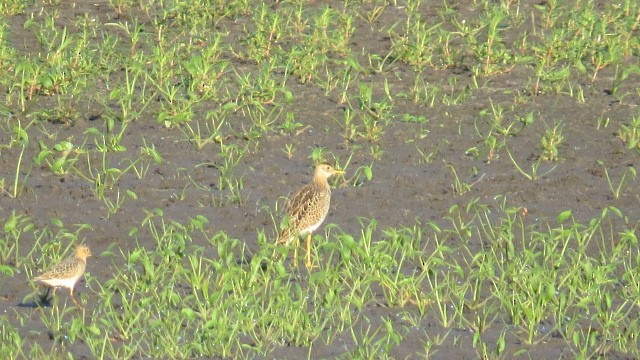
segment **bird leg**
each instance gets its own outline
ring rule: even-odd
[[[70,296],[73,301],[76,305],[77,306],[84,309],[84,307],[77,302],[73,293],[73,288],[71,288],[70,292]]]
[[[307,269],[311,269],[312,268],[311,255],[311,239],[312,235],[311,233],[307,235],[306,242],[307,256],[306,261],[306,265]]]
[[[295,238],[294,248],[294,252],[293,267],[296,268],[298,267],[298,252],[299,242],[299,238],[297,235]]]
[[[46,290],[43,294],[39,294],[39,299],[41,304],[45,304],[45,305],[49,304],[55,294],[55,292],[56,288],[53,288],[53,293],[53,294],[50,299],[49,296],[51,293],[51,291],[52,287],[48,286],[45,286]]]

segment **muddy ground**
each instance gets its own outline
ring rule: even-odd
[[[54,217],[73,229],[72,224],[89,224],[93,230],[82,233],[96,256],[90,259],[88,270],[97,279],[109,279],[113,259],[100,257],[101,252],[116,244],[124,250],[136,242],[152,247],[155,243],[142,232],[134,239],[128,235],[133,227],[140,227],[146,210],[163,209],[166,220],[184,221],[202,214],[209,219],[208,234],[222,230],[245,242],[249,251],[257,251],[256,234],[261,230],[272,236],[276,230],[269,211],[289,193],[308,181],[312,172],[311,149],[319,146],[342,160],[354,154],[346,172],[352,172],[360,166],[373,164],[373,179],[355,186],[338,181],[327,223],[334,223],[343,231],[356,234],[361,230],[360,218],[378,219],[378,229],[426,224],[430,220],[446,228],[448,210],[455,205],[466,206],[473,198],[496,209],[505,195],[510,206],[526,207],[530,223],[551,221],[563,210],[571,210],[578,221],[584,222],[599,216],[603,208],[614,205],[634,224],[640,215],[636,181],[630,181],[619,198],[614,198],[599,160],[604,161],[610,175],[618,180],[627,167],[637,167],[638,151],[628,150],[616,132],[637,113],[638,98],[633,78],[623,83],[619,92],[631,94],[622,101],[611,93],[614,69],[605,68],[592,83],[588,76],[576,74],[574,84],[584,89],[585,102],[569,95],[555,93],[531,95],[532,70],[522,67],[479,79],[482,85],[460,104],[449,106],[436,102],[432,107],[397,98],[393,111],[424,116],[428,121],[422,124],[402,122],[399,115],[384,127],[382,137],[374,144],[384,151],[378,160],[367,153],[371,143],[364,140],[346,141],[341,124],[345,109],[335,92],[327,94],[317,86],[290,81],[286,84],[294,95],[292,104],[286,106],[306,128],[299,134],[268,131],[252,144],[233,173],[243,180],[242,203],[217,200],[226,193],[218,189],[221,159],[216,144],[197,151],[178,130],[163,128],[152,113],[130,124],[122,140],[127,151],[117,155],[124,159],[138,155],[143,135],[147,144],[153,144],[165,161],[152,165],[147,176],[141,180],[130,174],[119,180],[117,188],[136,192],[137,199],[127,198],[119,212],[109,216],[104,202],[96,198],[91,184],[71,173],[61,176],[35,164],[20,170],[26,177],[23,193],[17,200],[4,193],[0,205],[0,220],[14,212],[28,216],[39,227],[47,226]],[[541,174],[555,167],[549,174],[531,181],[518,172],[504,148],[489,162],[478,130],[487,131],[489,126],[479,113],[493,104],[515,107],[507,116],[511,118],[533,112],[536,120],[505,141],[512,155],[527,170],[536,161],[545,129],[561,121],[564,139],[559,148],[559,162],[541,162]],[[0,313],[10,317],[13,312],[34,312],[31,324],[25,324],[25,335],[47,348],[50,340],[38,330],[44,326],[36,320],[36,309],[20,305],[32,290],[23,274],[0,281]],[[102,128],[102,110],[95,100],[107,91],[98,84],[84,99],[77,99],[79,116],[73,124],[42,124],[57,139],[84,139],[87,128]],[[414,79],[409,65],[397,62],[384,73],[365,75],[359,80],[374,85],[379,96],[384,79],[391,79],[391,93],[405,91]],[[457,91],[472,83],[472,75],[464,65],[455,69],[424,69],[424,81]],[[62,4],[60,25],[83,13],[105,22],[121,17],[104,1],[94,1],[86,5],[79,1],[73,10]],[[351,46],[384,55],[391,45],[385,33],[372,30],[360,21]],[[447,359],[476,358],[477,353],[471,346],[472,332],[456,328],[460,341],[443,346],[433,357]],[[425,349],[423,329],[410,333],[391,355],[397,358],[411,358]],[[42,6],[8,18],[12,41],[28,48],[33,38],[20,33],[25,21]],[[566,341],[551,337],[546,344],[529,347],[531,357],[560,358]],[[250,122],[242,113],[231,114],[228,144],[248,145],[240,130]],[[0,177],[13,180],[19,148],[1,149]],[[341,353],[349,344],[319,345],[314,347],[312,357],[332,357]],[[306,357],[308,349],[277,348],[270,357],[289,358]],[[29,102],[29,109],[40,109],[56,105],[56,96],[37,96]],[[365,315],[374,323],[391,310],[385,307],[368,308]],[[452,166],[462,181],[474,185],[464,195],[456,192]],[[23,159],[31,159],[38,154],[37,141],[31,141]],[[219,27],[231,32],[242,29],[235,21],[221,21]],[[15,109],[1,117],[17,119],[26,115]],[[378,22],[393,21],[393,9],[379,17]],[[297,149],[289,159],[284,154],[285,143]],[[597,129],[598,118],[610,118],[609,126]],[[480,157],[469,156],[468,149],[479,147]],[[433,334],[445,331],[433,320]],[[7,132],[1,132],[0,143],[8,143]],[[44,134],[33,130],[32,139],[44,138]],[[426,162],[417,150],[434,156]],[[76,351],[77,356],[85,354],[81,344]],[[451,78],[456,80],[455,90],[449,86]],[[78,292],[88,291],[81,281]],[[526,97],[526,102],[519,102],[518,93]]]

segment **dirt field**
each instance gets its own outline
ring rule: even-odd
[[[107,1],[50,4],[36,1],[15,14],[1,16],[6,44],[20,56],[45,58],[56,53],[39,41],[37,29],[51,16],[58,31],[67,26],[70,34],[78,31],[79,18],[90,19],[101,32],[88,35],[92,42],[80,55],[93,54],[96,72],[50,91],[42,81],[21,110],[18,68],[0,60],[0,71],[11,73],[0,84],[7,102],[0,105],[0,175],[4,188],[0,210],[2,225],[13,215],[21,215],[40,232],[26,231],[19,236],[19,247],[9,251],[11,235],[4,229],[5,264],[17,272],[0,276],[0,314],[20,333],[26,358],[39,346],[51,358],[96,358],[84,337],[61,343],[41,317],[53,307],[39,307],[32,297],[36,286],[28,280],[50,262],[43,255],[59,254],[75,241],[89,244],[95,256],[88,260],[88,277],[75,287],[87,307],[81,316],[85,322],[98,321],[97,305],[105,299],[96,284],[108,284],[116,269],[126,267],[126,253],[136,248],[155,249],[158,245],[144,222],[148,213],[161,208],[163,223],[183,223],[202,215],[209,220],[202,234],[192,238],[189,246],[201,246],[205,257],[215,259],[219,254],[206,239],[222,231],[246,248],[237,260],[240,264],[261,251],[260,234],[273,241],[285,196],[310,180],[315,159],[323,159],[347,170],[346,175],[333,181],[332,207],[324,225],[335,224],[318,232],[329,243],[342,233],[358,237],[371,219],[378,221],[372,239],[381,239],[388,228],[420,227],[428,238],[432,223],[442,229],[452,228],[453,207],[482,204],[493,221],[500,222],[502,204],[519,209],[523,223],[541,231],[558,225],[555,217],[569,209],[577,223],[588,223],[612,205],[625,216],[611,218],[612,234],[634,227],[640,215],[636,177],[622,175],[638,163],[638,149],[628,149],[620,130],[638,115],[638,75],[632,73],[612,92],[619,71],[638,62],[637,49],[614,66],[603,67],[594,78],[592,68],[582,74],[569,64],[567,79],[538,88],[534,56],[477,75],[473,72],[482,56],[475,56],[463,36],[450,40],[456,66],[450,66],[440,58],[420,67],[392,57],[376,66],[394,48],[393,29],[403,27],[407,4],[365,1],[348,7],[339,2],[308,2],[304,14],[318,14],[328,7],[353,17],[353,31],[346,46],[364,69],[353,71],[353,82],[345,89],[323,87],[323,66],[311,81],[279,68],[271,74],[279,86],[273,101],[263,100],[259,111],[250,107],[261,96],[258,90],[244,96],[240,78],[259,83],[263,64],[249,58],[249,35],[256,29],[257,7],[252,13],[216,18],[210,31],[223,34],[221,58],[227,66],[214,80],[218,95],[191,105],[187,123],[165,123],[158,118],[170,103],[162,93],[139,77],[130,111],[140,113],[125,124],[119,120],[109,129],[109,116],[120,114],[121,94],[113,92],[131,75],[116,57],[150,55],[159,27],[153,20],[159,14],[128,6],[120,13]],[[402,330],[401,341],[384,353],[395,359],[416,358],[466,359],[483,357],[471,327],[458,323],[443,327],[435,311],[428,311],[412,326],[403,317],[420,313],[412,300],[405,306],[388,305],[374,289],[351,326],[356,332],[390,323]],[[484,341],[493,344],[503,335],[507,351],[489,356],[512,358],[575,358],[567,338],[554,334],[535,344],[524,344],[519,328],[500,317],[481,334]],[[366,357],[351,352],[356,346],[349,329],[327,341],[322,335],[307,345],[286,341],[262,348],[215,357],[281,358]],[[418,6],[425,22],[435,25],[448,19],[469,19],[469,27],[487,11],[482,6],[438,4]],[[217,138],[199,149],[184,124],[192,124],[233,103],[236,107],[226,112]],[[183,18],[165,16],[168,46],[197,43],[211,44],[213,34],[190,34],[176,30]],[[54,146],[66,140],[74,144],[68,155],[76,160],[57,174],[50,164],[61,156]],[[108,23],[139,24],[143,39],[131,53],[124,30]],[[540,140],[553,129],[562,135],[555,158],[547,159]],[[344,80],[346,72],[338,65],[348,57],[337,52],[329,52],[325,68],[340,74],[334,81]],[[505,28],[500,41],[514,48],[524,27]],[[117,144],[124,151],[99,152],[105,134],[118,134]],[[433,85],[433,100],[414,100],[416,84]],[[265,7],[269,14],[285,14],[295,5],[276,1]],[[28,141],[23,148],[15,142],[14,124],[26,126]],[[473,253],[485,245],[475,230],[464,247]],[[525,22],[544,5],[517,4]],[[304,288],[315,271],[293,270],[295,281]],[[84,177],[101,173],[106,184],[100,198],[96,184]],[[445,339],[430,356],[425,356],[428,341],[441,335]],[[109,35],[118,40],[110,56],[100,52]],[[635,351],[600,352],[608,358],[632,358]],[[163,157],[160,163],[143,156],[151,146]],[[174,73],[165,83],[179,86],[188,80]],[[367,109],[361,88],[372,89],[372,105]],[[36,162],[45,144],[52,152],[47,161]],[[283,38],[272,45],[290,50],[292,38]],[[58,291],[59,306],[70,305],[66,291]],[[63,319],[70,324],[81,312],[65,312]],[[584,254],[598,259],[599,247],[591,247]],[[168,59],[167,68],[183,66],[180,59]],[[373,125],[365,118],[368,110],[378,113]],[[300,125],[288,132],[284,124],[292,119]],[[145,171],[140,175],[128,166],[140,158],[135,164]],[[458,249],[454,237],[446,237],[446,245]],[[74,239],[72,235],[78,228],[78,224],[89,225]],[[143,349],[132,358],[154,357]],[[373,19],[365,17],[378,7],[383,11]],[[542,321],[537,330],[542,335],[549,324]],[[105,200],[123,203],[113,210]],[[326,260],[326,252],[318,250],[319,262]],[[363,174],[367,166],[373,171],[370,180]],[[123,174],[104,172],[105,168],[119,169]],[[12,196],[17,173],[18,196]],[[544,37],[541,28],[531,38]],[[175,357],[199,357],[194,352]],[[593,11],[609,11],[603,4]],[[352,126],[346,119],[355,113]],[[637,305],[628,315],[637,316]],[[58,218],[63,228],[51,223]]]

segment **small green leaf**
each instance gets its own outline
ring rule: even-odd
[[[556,222],[558,223],[562,223],[565,222],[568,218],[572,217],[572,213],[571,210],[567,210],[562,212],[557,216]]]
[[[136,227],[132,227],[128,235],[131,237],[131,236],[135,236],[138,232],[139,229]]]
[[[50,222],[51,222],[51,224],[60,228],[63,228],[64,226],[63,222],[58,218],[52,218]]]
[[[98,128],[92,127],[85,131],[85,134],[89,134],[98,136],[103,134],[97,129]]]
[[[4,228],[5,232],[12,232],[15,228],[17,224],[18,217],[14,216],[14,214],[12,214],[12,215],[5,223]]]
[[[90,325],[92,326],[87,326],[86,329],[87,330],[93,334],[98,336],[101,335],[101,332],[99,327],[94,325]]]
[[[196,312],[193,310],[189,308],[183,308],[181,311],[182,315],[183,315],[189,320],[194,320],[196,317]]]
[[[0,265],[0,273],[2,273],[8,276],[12,276],[16,273],[17,269],[8,265]]]

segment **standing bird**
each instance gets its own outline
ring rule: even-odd
[[[86,267],[86,261],[87,257],[92,256],[90,249],[86,246],[80,245],[75,248],[74,255],[53,266],[41,275],[34,278],[33,279],[54,288],[54,295],[57,288],[60,287],[64,287],[70,289],[70,295],[75,304],[80,306],[73,295],[74,286],[79,279],[84,274]]]
[[[331,176],[335,174],[344,174],[344,171],[337,170],[328,164],[318,164],[315,169],[312,181],[293,194],[285,204],[286,224],[278,238],[278,243],[289,245],[292,241],[297,240],[299,236],[307,235],[306,242],[307,255],[306,260],[306,267],[311,269],[311,241],[312,233],[322,224],[328,213],[330,205],[331,190],[327,180]],[[297,245],[294,251],[294,267],[297,267]]]

